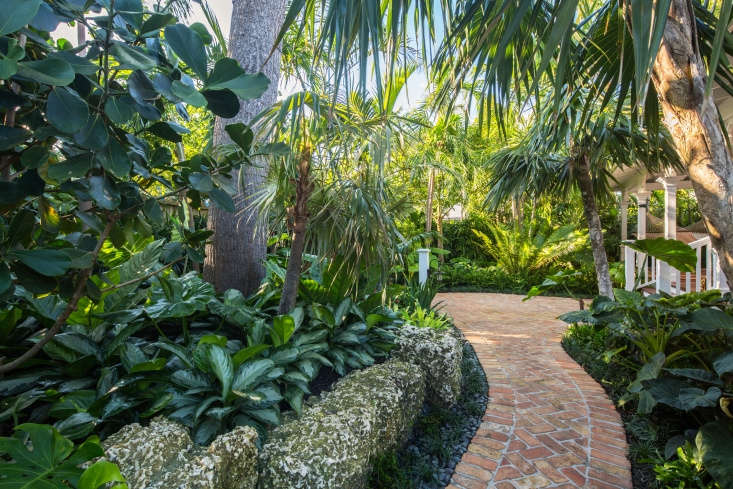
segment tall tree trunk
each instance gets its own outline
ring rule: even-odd
[[[267,248],[266,230],[257,227],[256,210],[250,207],[253,196],[262,186],[266,173],[266,160],[258,158],[253,165],[241,168],[243,185],[234,199],[235,210],[233,214],[213,206],[209,208],[207,227],[215,233],[207,246],[204,267],[204,277],[220,291],[234,287],[247,295],[257,290],[264,275],[264,264]],[[264,66],[284,19],[286,0],[234,0],[231,21],[229,48],[229,56],[237,60],[248,74],[261,71],[271,80],[266,92],[259,99],[242,101],[240,111],[234,118],[226,120],[217,117],[214,130],[214,145],[230,142],[224,128],[226,124],[240,122],[248,124],[253,117],[276,101],[280,70],[280,50],[276,50]]]
[[[286,314],[292,310],[296,303],[298,289],[302,265],[302,261],[306,238],[307,223],[309,218],[307,204],[314,187],[310,179],[310,169],[311,149],[306,146],[301,153],[298,168],[298,177],[296,181],[296,201],[292,210],[293,236],[279,307],[279,314]]]
[[[435,181],[435,169],[431,167],[429,172],[428,179],[427,193],[426,212],[426,220],[425,231],[430,233],[432,228],[433,206],[434,191]]]
[[[582,155],[575,160],[575,164],[573,170],[580,190],[584,213],[586,218],[597,277],[599,294],[610,298],[614,297],[608,262],[603,240],[602,227],[595,199],[594,191],[589,168],[589,163],[587,155]]]
[[[728,151],[712,94],[705,97],[706,67],[700,55],[693,8],[690,0],[672,0],[660,49],[653,67],[652,79],[660,100],[664,115],[664,123],[670,132],[680,156],[685,163],[713,245],[720,257],[720,264],[730,283],[733,279],[733,161]]]

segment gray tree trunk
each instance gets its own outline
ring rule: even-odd
[[[248,295],[257,290],[264,275],[264,262],[266,255],[266,231],[256,227],[256,210],[248,208],[254,195],[262,186],[266,173],[266,161],[262,159],[256,161],[254,166],[247,166],[242,169],[244,186],[234,198],[235,214],[230,213],[213,206],[209,209],[207,228],[215,232],[205,250],[204,277],[213,284],[219,292],[233,287]],[[270,80],[269,88],[260,98],[241,102],[240,112],[232,119],[216,119],[214,131],[214,145],[230,142],[223,126],[232,123],[241,122],[248,124],[253,117],[276,101],[280,70],[280,50],[276,50],[265,66],[262,66],[270,52],[283,22],[287,0],[233,0],[229,46],[229,56],[237,60],[248,73],[262,71]]]
[[[594,191],[589,169],[589,164],[587,156],[581,155],[575,163],[574,170],[576,180],[580,189],[583,208],[589,231],[589,235],[598,283],[598,288],[599,294],[610,298],[614,297],[607,256],[605,250],[601,223],[595,199]]]
[[[672,0],[660,49],[653,67],[652,79],[660,100],[664,115],[664,122],[671,134],[681,159],[685,163],[713,245],[720,257],[720,264],[730,284],[733,278],[733,162],[727,148],[723,132],[719,124],[716,107],[712,95],[705,96],[705,89],[707,69],[700,55],[693,8],[689,0]]]

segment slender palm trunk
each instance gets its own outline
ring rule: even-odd
[[[589,168],[588,155],[581,155],[575,162],[573,170],[580,190],[584,213],[586,218],[597,277],[599,294],[610,298],[614,297],[608,262],[603,240],[602,227],[595,199],[594,191]]]
[[[660,100],[664,115],[664,122],[671,134],[681,158],[685,163],[713,245],[719,254],[721,267],[729,281],[733,283],[733,161],[728,151],[712,94],[705,96],[706,74],[707,70],[699,51],[693,6],[689,0],[672,0],[660,49],[653,67],[652,79]]]
[[[266,160],[258,157],[253,165],[242,167],[242,187],[234,198],[235,210],[233,214],[212,205],[209,210],[207,228],[215,232],[207,246],[203,276],[220,291],[234,287],[247,295],[257,290],[264,275],[264,262],[267,250],[267,240],[266,231],[257,225],[256,211],[251,205],[254,195],[262,188],[267,168]],[[269,89],[258,99],[241,102],[240,112],[234,118],[227,120],[217,118],[214,131],[214,145],[230,142],[224,128],[226,124],[238,122],[248,124],[253,117],[276,101],[280,70],[280,50],[276,49],[265,65],[284,19],[287,0],[234,0],[231,21],[229,55],[238,61],[245,70],[250,73],[262,71],[270,80]]]
[[[279,314],[286,314],[292,310],[296,303],[306,237],[307,224],[309,216],[307,206],[308,201],[313,189],[313,184],[310,179],[310,170],[311,150],[306,147],[301,154],[298,169],[298,177],[296,181],[296,201],[292,212],[293,230],[293,235],[286,273],[279,305]]]

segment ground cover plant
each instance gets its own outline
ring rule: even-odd
[[[729,361],[733,356],[731,302],[730,293],[722,297],[719,290],[668,297],[616,290],[616,299],[596,298],[589,310],[566,314],[561,318],[570,323],[581,323],[571,328],[562,342],[567,350],[595,378],[605,387],[623,414],[631,443],[631,455],[634,465],[635,487],[731,487],[733,480],[731,472],[733,435],[730,406],[732,393]]]

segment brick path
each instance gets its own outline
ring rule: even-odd
[[[565,353],[560,343],[565,326],[556,316],[579,307],[577,301],[559,298],[537,297],[525,302],[518,295],[466,293],[445,293],[437,297],[472,344],[483,367],[490,385],[489,402],[481,425],[454,473],[449,489],[498,489],[571,488],[604,489],[632,488],[630,465],[626,457],[627,447],[624,429],[619,416],[601,386]]]

